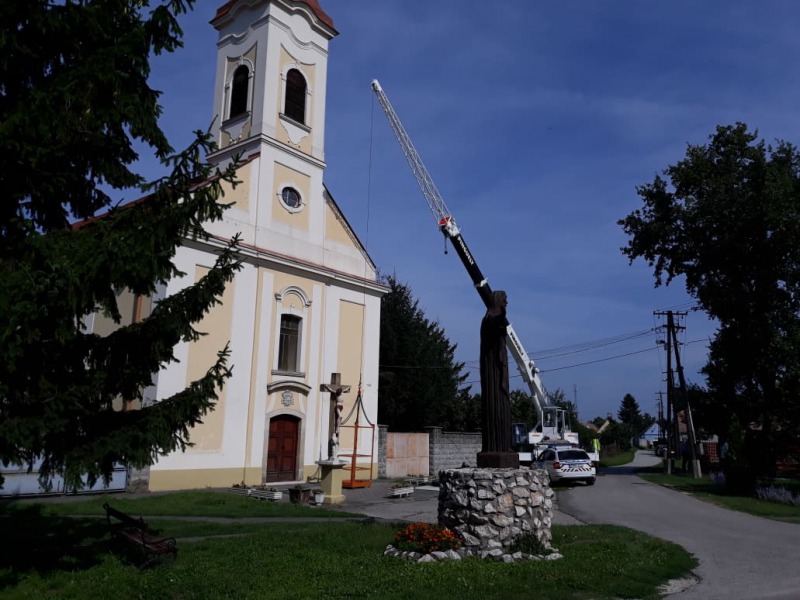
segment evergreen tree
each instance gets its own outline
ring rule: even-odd
[[[418,431],[427,426],[457,427],[460,419],[458,401],[463,401],[466,395],[458,392],[466,377],[462,372],[464,365],[454,361],[455,345],[451,344],[438,324],[428,320],[407,286],[399,282],[395,276],[388,276],[383,279],[390,290],[381,300],[380,381],[379,421],[396,431]]]
[[[642,417],[638,403],[631,394],[626,394],[621,402],[617,417],[621,423],[628,426],[633,430],[641,426],[642,422]]]
[[[194,0],[164,0],[153,7],[141,0],[69,1],[29,0],[5,3],[0,15],[0,190],[4,197],[0,207],[0,312],[4,315],[0,331],[0,461],[22,464],[40,460],[43,482],[60,473],[70,487],[79,485],[84,474],[90,483],[109,475],[117,461],[138,468],[151,464],[158,456],[187,447],[189,430],[214,406],[218,390],[230,373],[225,348],[203,377],[175,395],[134,411],[114,411],[114,399],[137,400],[161,367],[175,360],[172,349],[178,342],[196,340],[200,334],[192,328],[216,302],[239,265],[233,244],[219,248],[216,264],[200,282],[158,302],[150,316],[104,337],[87,333],[86,317],[97,311],[122,323],[117,297],[121,289],[149,297],[169,280],[181,274],[172,261],[183,238],[205,238],[202,223],[220,218],[225,207],[219,202],[222,181],[233,182],[233,167],[217,174],[201,159],[214,148],[206,135],[198,132],[196,141],[186,151],[175,154],[158,125],[158,93],[147,85],[150,55],[175,51],[181,44],[177,16],[191,8]],[[137,155],[134,144],[151,151],[164,162],[168,175],[149,186],[133,168]],[[144,200],[119,207],[110,194],[135,187],[149,195]]]

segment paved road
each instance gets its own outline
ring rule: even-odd
[[[682,493],[649,483],[631,473],[636,467],[656,464],[659,459],[647,452],[638,452],[636,460],[631,465],[606,470],[593,488],[578,487],[558,493],[560,510],[586,523],[607,523],[627,526],[679,544],[697,557],[700,563],[695,572],[701,582],[683,591],[669,596],[673,600],[768,600],[800,600],[800,525],[783,523],[717,507]]]

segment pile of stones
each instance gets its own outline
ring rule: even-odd
[[[416,552],[399,550],[390,544],[385,550],[383,555],[421,563],[439,562],[449,560],[459,560],[470,557],[500,561],[506,563],[510,563],[523,561],[556,560],[563,558],[557,551],[545,554],[530,554],[522,552],[507,553],[500,549],[475,551],[469,548],[461,548],[457,550],[437,551],[428,554],[424,554]]]

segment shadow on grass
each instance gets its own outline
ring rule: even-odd
[[[18,583],[25,574],[33,571],[43,574],[61,570],[66,571],[87,570],[98,564],[112,548],[105,519],[80,519],[43,515],[40,506],[15,506],[13,501],[5,501],[0,504],[0,529],[3,533],[3,542],[0,546],[0,590]]]

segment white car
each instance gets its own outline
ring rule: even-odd
[[[589,485],[594,485],[596,478],[596,469],[588,453],[578,448],[553,447],[545,449],[534,463],[536,467],[546,470],[552,483],[563,481],[582,481]]]

